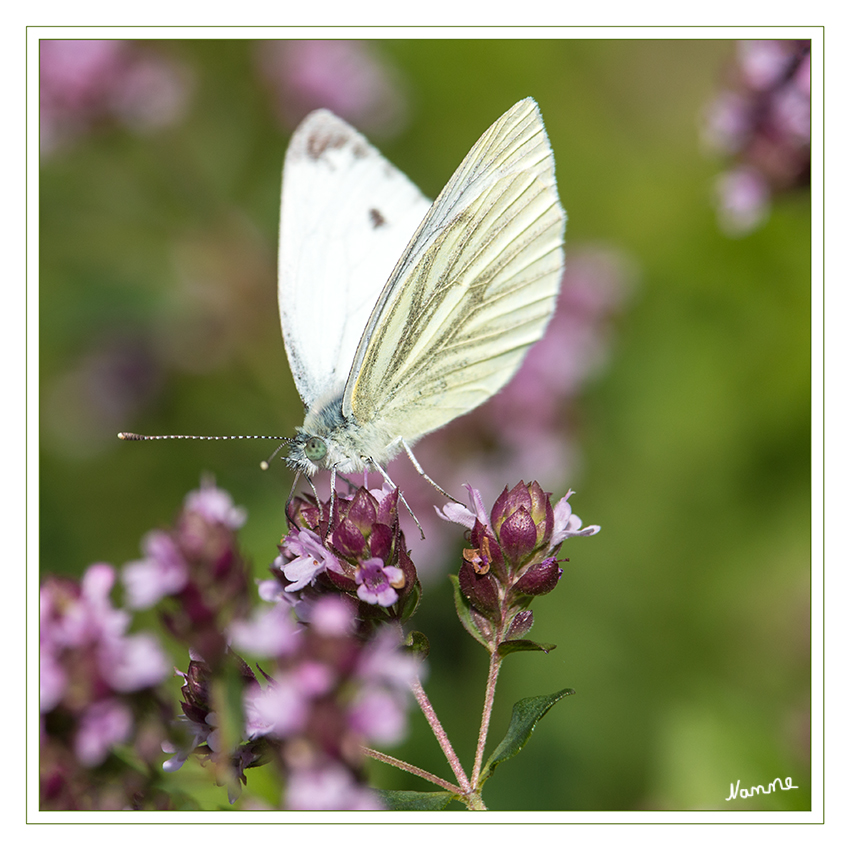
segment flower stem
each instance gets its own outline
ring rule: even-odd
[[[463,792],[461,788],[425,770],[376,750],[367,747],[363,747],[363,752],[369,757],[386,764],[393,766],[424,779],[452,793],[462,796]]]
[[[411,686],[412,691],[450,765],[464,795],[468,795],[472,788],[459,760],[418,678],[417,678]]]
[[[485,747],[494,703],[496,683],[501,664],[501,657],[497,651],[493,651],[491,655],[481,723],[472,778],[472,786],[478,789]]]

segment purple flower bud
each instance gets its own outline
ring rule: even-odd
[[[245,702],[246,731],[249,738],[271,735],[284,738],[302,730],[308,718],[309,710],[309,697],[293,678],[284,677],[264,688],[257,683],[251,686],[246,693]]]
[[[528,510],[523,505],[506,517],[499,527],[499,539],[508,561],[514,568],[518,568],[536,548],[537,540],[537,529]]]
[[[551,592],[557,584],[563,572],[555,558],[551,556],[541,563],[530,566],[513,586],[512,591],[513,595],[521,595],[538,596]]]
[[[318,598],[311,607],[309,615],[309,621],[313,628],[320,634],[327,637],[345,637],[354,633],[355,629],[354,605],[345,598],[337,596],[326,596]]]
[[[476,571],[468,560],[464,560],[458,575],[461,592],[477,610],[491,618],[497,618],[500,610],[499,583],[495,576],[489,572],[483,574]]]
[[[291,501],[287,507],[287,517],[291,525],[303,528],[307,528],[315,531],[318,529],[322,513],[318,505],[313,502],[296,495]]]
[[[364,488],[359,488],[345,508],[341,508],[340,512],[346,516],[348,520],[356,526],[364,536],[368,534],[377,519],[377,503],[374,497]]]
[[[529,610],[523,610],[516,614],[510,624],[505,636],[505,640],[514,640],[522,638],[531,630],[533,623],[533,612]]]
[[[396,526],[398,521],[398,508],[399,492],[398,488],[392,488],[385,491],[378,491],[374,490],[370,492],[378,503],[376,521],[381,524],[391,528]]]
[[[548,548],[549,542],[554,526],[554,516],[548,493],[544,492],[536,481],[526,486],[521,480],[510,492],[506,488],[497,500],[491,513],[492,526],[498,538],[504,552],[513,569],[517,569],[538,549]]]
[[[385,562],[391,562],[393,559],[396,541],[396,535],[388,525],[376,522],[372,527],[372,529],[369,540],[369,547],[372,557],[379,558]]]
[[[355,559],[367,555],[367,544],[364,532],[349,518],[344,518],[334,529],[332,536],[334,546],[344,558]]]

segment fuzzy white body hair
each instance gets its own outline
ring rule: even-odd
[[[326,402],[319,401],[307,414],[303,426],[298,427],[286,461],[291,468],[299,470],[311,478],[321,469],[333,469],[341,474],[363,472],[373,462],[382,466],[394,458],[403,448],[399,435],[392,434],[376,420],[363,424],[358,423],[353,414],[347,417],[342,414],[342,390],[332,392]],[[312,461],[305,453],[305,444],[313,437],[323,440],[328,451],[320,461]]]

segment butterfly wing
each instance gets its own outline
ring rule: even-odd
[[[434,203],[384,287],[358,347],[343,401],[343,415],[353,414],[359,424],[373,422],[393,437],[401,436],[409,443],[486,401],[513,376],[529,347],[542,336],[555,307],[563,266],[563,239],[566,217],[558,198],[551,150],[536,102],[529,98],[518,103],[489,128],[472,149]]]
[[[405,247],[431,205],[409,179],[391,164],[351,126],[325,109],[310,113],[294,132],[285,156],[279,246],[279,307],[284,341],[294,380],[305,407],[312,408],[317,400],[335,390],[341,393],[370,312]]]

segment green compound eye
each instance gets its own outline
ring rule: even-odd
[[[305,444],[304,449],[305,454],[308,459],[314,462],[322,460],[325,456],[327,452],[327,448],[326,444],[321,438],[313,436],[309,438]]]

